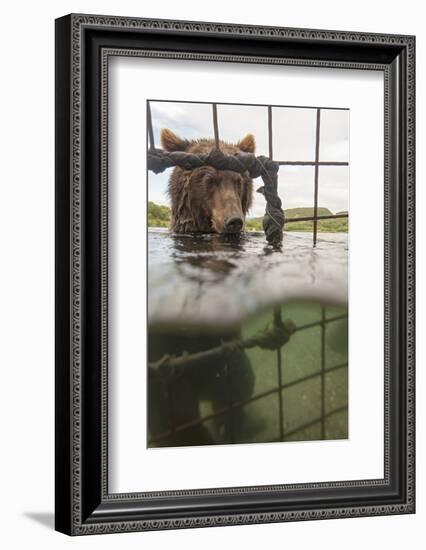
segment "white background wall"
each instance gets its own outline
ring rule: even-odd
[[[1,513],[0,542],[4,548],[96,548],[181,547],[186,549],[231,547],[234,543],[247,548],[271,547],[345,549],[357,549],[361,546],[398,549],[406,545],[420,548],[426,516],[425,495],[425,376],[423,367],[425,354],[425,288],[421,281],[426,279],[424,248],[425,164],[421,154],[425,149],[425,75],[426,32],[421,1],[383,1],[299,0],[293,3],[270,0],[255,3],[217,0],[213,2],[164,0],[150,3],[103,0],[39,2],[15,2],[3,5],[1,34],[1,92],[0,237],[1,249],[0,292],[1,375],[0,390],[0,503]],[[417,118],[418,168],[417,172],[418,248],[418,439],[418,515],[191,530],[90,537],[71,539],[53,531],[53,437],[54,249],[54,197],[53,193],[54,123],[54,18],[70,12],[80,12],[155,17],[362,31],[417,34]]]

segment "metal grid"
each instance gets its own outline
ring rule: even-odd
[[[302,107],[305,108],[315,109],[316,113],[315,136],[315,160],[311,161],[273,160],[273,107],[270,105],[266,105],[268,114],[267,120],[268,128],[268,146],[269,158],[275,162],[280,166],[314,166],[314,193],[313,216],[290,218],[286,218],[284,224],[289,223],[311,221],[313,222],[313,245],[316,246],[318,229],[318,221],[324,220],[348,218],[348,213],[336,214],[329,216],[318,216],[319,169],[322,166],[349,166],[349,161],[320,161],[321,114],[323,110],[335,110],[329,107]],[[155,149],[155,144],[150,104],[150,100],[147,103],[147,126],[149,145],[150,149]],[[219,149],[219,131],[217,109],[218,103],[211,103],[215,145]],[[284,108],[300,109],[300,107],[290,106]]]
[[[278,395],[279,424],[279,437],[275,441],[285,441],[320,422],[320,439],[326,439],[326,423],[328,418],[348,410],[347,403],[330,411],[326,412],[326,374],[349,367],[347,362],[326,368],[326,331],[328,324],[348,318],[346,314],[327,318],[325,312],[325,308],[321,307],[320,320],[296,328],[295,332],[303,331],[320,326],[320,370],[287,383],[283,383],[283,366],[282,346],[277,347],[276,351],[277,359],[277,385],[272,389],[261,392],[247,399],[237,401],[232,398],[232,365],[227,369],[228,377],[228,405],[212,413],[177,426],[172,422],[169,430],[155,435],[149,439],[148,445],[157,444],[175,434],[223,415],[228,415],[230,420],[227,424],[228,429],[227,438],[230,443],[234,443],[238,440],[234,428],[233,413],[236,409],[276,394]],[[284,426],[284,411],[283,390],[320,377],[320,408],[319,415],[311,420],[291,430],[285,431]],[[316,111],[315,146],[315,161],[275,161],[281,166],[287,165],[296,166],[314,166],[314,213],[312,217],[302,217],[286,219],[285,223],[308,221],[313,221],[313,247],[317,244],[318,220],[348,218],[348,214],[338,214],[330,216],[318,216],[319,166],[348,166],[349,162],[333,161],[320,161],[320,145],[321,111],[327,108],[315,107]],[[268,105],[268,148],[269,158],[273,160],[273,121],[272,106]],[[150,102],[148,100],[147,109],[147,122],[149,145],[151,149],[155,148]],[[215,145],[219,148],[219,132],[217,110],[217,103],[212,103],[212,114]],[[275,326],[282,326],[281,307],[274,307],[273,322]],[[173,381],[170,381],[169,396],[173,393]]]
[[[234,411],[258,400],[268,398],[274,395],[278,395],[279,413],[279,437],[270,441],[285,441],[297,434],[320,422],[320,439],[326,439],[326,420],[332,416],[347,411],[347,404],[338,407],[326,412],[326,375],[348,367],[348,363],[344,362],[327,368],[325,348],[327,326],[333,323],[347,319],[347,314],[338,315],[327,318],[325,314],[325,308],[321,307],[320,320],[297,327],[296,332],[304,331],[320,326],[320,366],[319,370],[283,384],[283,375],[282,348],[277,348],[277,384],[274,388],[260,392],[249,398],[237,401],[233,399],[231,379],[232,375],[232,365],[228,365],[228,405],[209,414],[177,426],[172,423],[169,430],[156,434],[149,439],[149,445],[157,444],[163,440],[166,440],[175,434],[204,423],[220,416],[228,415],[230,419],[228,423],[229,430],[225,437],[229,443],[235,443],[238,439],[232,419]],[[284,411],[283,391],[315,378],[320,378],[320,401],[319,414],[315,418],[288,431],[284,431]],[[274,308],[274,322],[280,322],[281,308]],[[168,395],[173,396],[173,380],[169,380]]]

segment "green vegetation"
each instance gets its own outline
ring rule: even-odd
[[[339,219],[319,220],[317,223],[317,232],[343,233],[348,233],[348,218],[341,218]],[[291,222],[285,225],[285,231],[297,231],[301,232],[306,231],[313,231],[313,222],[306,221],[304,222]]]
[[[166,206],[157,204],[149,200],[148,205],[148,227],[168,227],[170,220],[170,208]],[[348,233],[348,218],[339,218],[341,219],[319,220],[317,227],[318,232],[339,232]],[[286,219],[294,219],[313,216],[313,208],[292,208],[284,210]],[[301,232],[313,230],[313,222],[309,221],[302,221],[300,222],[291,222],[285,224],[285,231],[297,231]],[[249,231],[263,231],[262,222],[262,217],[252,218],[246,220],[246,229]],[[318,216],[329,216],[334,214],[328,208],[318,207]],[[347,214],[347,211],[341,211],[336,214]]]
[[[341,219],[320,220],[318,221],[317,228],[318,232],[348,232],[348,218],[339,218]],[[284,210],[286,219],[294,219],[314,216],[313,215],[313,208],[308,207],[306,208],[294,208]],[[300,222],[291,222],[285,224],[285,231],[298,231],[300,232],[313,230],[313,221],[302,221]],[[250,231],[263,231],[262,218],[259,217],[246,220],[246,228]],[[318,216],[329,216],[334,214],[327,208],[318,207]],[[346,210],[337,213],[340,214],[347,214]]]
[[[248,231],[263,231],[262,222],[262,218],[249,218],[251,219],[246,219],[246,221],[245,226]]]
[[[298,208],[294,208],[286,209],[285,212],[286,217],[289,218],[307,217],[312,216],[314,211],[313,207],[302,207]],[[328,208],[322,207],[318,207],[318,216],[329,216],[334,214]]]
[[[168,227],[170,219],[170,208],[166,206],[157,204],[149,200],[148,205],[148,227]]]

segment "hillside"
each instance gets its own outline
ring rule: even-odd
[[[149,200],[148,205],[148,227],[168,227],[170,219],[170,208],[166,206],[157,204]],[[317,226],[318,232],[348,232],[348,219],[343,218],[334,220],[319,220]],[[308,207],[306,208],[297,208],[285,209],[285,215],[287,219],[291,218],[294,219],[313,216],[313,208]],[[309,221],[302,221],[300,222],[293,222],[285,224],[285,231],[313,231],[313,223]],[[246,229],[249,231],[262,231],[262,217],[250,218],[246,220]],[[333,214],[328,208],[322,207],[318,207],[318,216],[328,216]],[[341,214],[346,212],[338,212]]]
[[[342,218],[341,219],[319,220],[317,224],[317,232],[348,232],[348,219]],[[313,216],[314,209],[311,207],[296,208],[286,209],[284,211],[286,219],[294,219]],[[300,222],[293,222],[285,224],[285,231],[313,231],[313,222],[309,221],[302,221]],[[246,222],[246,228],[250,231],[262,231],[262,217],[247,219]],[[334,214],[327,208],[323,207],[318,207],[318,216],[329,216]],[[346,213],[348,212],[339,212],[339,214]]]
[[[314,209],[311,207],[300,207],[302,208],[297,208],[285,209],[285,214],[286,218],[290,218],[307,217],[313,216]],[[322,207],[318,207],[318,216],[329,216],[334,214],[328,208]]]

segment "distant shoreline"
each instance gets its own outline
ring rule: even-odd
[[[168,228],[170,221],[170,207],[163,205],[159,205],[149,200],[148,205],[148,227],[155,228]],[[320,233],[348,233],[349,223],[348,218],[337,218],[339,219],[317,220],[317,231]],[[284,232],[313,232],[313,221],[303,221],[299,222],[295,221],[285,225]],[[309,207],[302,207],[298,208],[284,209],[286,219],[294,219],[313,216],[313,208]],[[263,231],[262,221],[262,217],[246,218],[245,228],[247,232]],[[318,216],[328,216],[335,215],[328,208],[322,207],[318,207]],[[347,211],[340,211],[335,214],[348,214]]]

